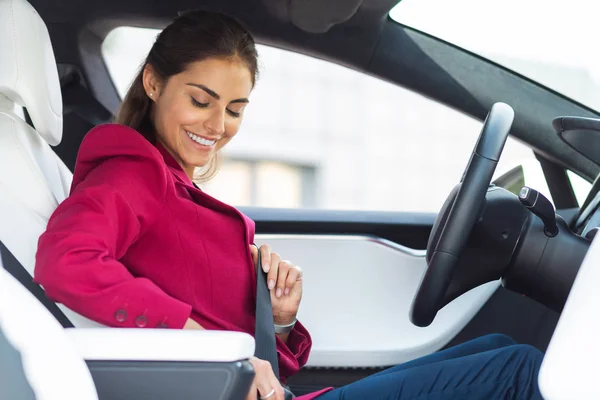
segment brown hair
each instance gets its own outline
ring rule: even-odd
[[[154,127],[150,118],[152,103],[148,97],[143,84],[143,70],[149,64],[157,76],[165,82],[171,77],[184,71],[190,63],[204,60],[210,58],[237,58],[246,64],[251,73],[253,87],[258,76],[258,57],[254,40],[248,31],[236,20],[223,14],[201,10],[182,13],[159,34],[148,55],[127,93],[118,112],[115,122],[136,129],[150,141],[154,143],[156,139]],[[214,157],[199,176],[197,180],[206,181],[212,178],[218,172],[218,158]]]

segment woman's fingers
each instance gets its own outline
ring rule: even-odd
[[[284,393],[281,385],[273,373],[271,365],[268,361],[263,360],[253,357],[251,361],[255,372],[255,376],[250,395],[251,395],[257,391],[259,396],[258,399],[280,400],[284,400]]]
[[[261,258],[263,271],[268,274],[270,270],[271,260],[271,249],[269,245],[265,244],[260,247]]]
[[[254,382],[254,380],[247,395],[245,400],[257,400],[258,398],[258,390]]]
[[[258,254],[260,252],[263,272],[267,273],[267,283],[269,290],[275,289],[274,295],[278,298],[284,295],[287,295],[295,288],[296,282],[302,280],[302,271],[300,267],[295,266],[289,261],[282,261],[280,255],[271,251],[270,246],[266,244],[259,247],[258,249],[255,245],[251,245],[251,252],[255,266],[257,268]]]
[[[295,287],[296,283],[302,279],[302,271],[300,267],[296,266],[292,266],[289,270],[285,284],[284,295],[288,295],[293,289]]]
[[[275,294],[277,298],[281,297],[283,295],[286,288],[286,281],[288,278],[289,273],[291,269],[292,265],[289,261],[283,261],[279,263],[278,271],[277,288]]]
[[[283,261],[279,264],[278,271],[277,290],[276,288],[275,296],[278,298],[284,295],[288,295],[296,286],[297,282],[301,281],[302,277],[302,269],[288,261]]]
[[[258,395],[259,395],[258,399],[279,400],[284,400],[283,390],[280,383],[275,379],[274,380],[266,381],[262,384],[258,383]]]
[[[268,399],[270,400],[271,398],[275,400],[285,400],[285,397],[283,388],[278,380],[272,375],[273,377],[271,381],[271,385],[272,389],[270,390],[275,390],[274,391],[273,395]],[[266,395],[260,395],[264,397],[270,393],[267,393]]]
[[[258,259],[258,254],[260,251],[261,257],[261,266],[264,272],[267,273],[270,271],[271,255],[271,250],[269,245],[263,245],[259,248],[255,245],[251,243],[250,249],[253,261],[255,268],[257,267]]]
[[[276,285],[278,281],[279,270],[279,266],[281,262],[281,258],[278,253],[270,253],[270,270],[267,276],[267,282],[269,290],[272,290]]]

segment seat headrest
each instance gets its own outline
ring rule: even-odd
[[[14,103],[26,107],[37,132],[51,145],[57,145],[62,140],[62,100],[58,73],[52,46],[47,27],[35,9],[25,0],[0,0],[0,108],[7,103]],[[10,102],[5,101],[2,97],[7,98]]]

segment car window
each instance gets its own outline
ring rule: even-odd
[[[238,206],[364,210],[437,212],[452,188],[460,179],[482,126],[482,122],[406,89],[333,63],[267,46],[259,45],[260,77],[245,113],[245,118],[239,133],[224,149],[224,159],[219,175],[203,187],[207,192],[228,203]],[[124,95],[157,34],[156,30],[125,27],[113,30],[104,41],[103,52],[108,68],[120,95]],[[519,166],[523,167],[525,183],[550,196],[539,164],[530,148],[509,137],[495,175],[495,179]]]
[[[552,1],[544,0],[510,0],[496,1],[474,0],[402,0],[390,11],[390,17],[397,22],[447,41],[513,70],[592,108],[600,111],[600,59],[592,49],[597,45],[597,16],[595,3],[589,0]]]
[[[574,172],[567,169],[567,174],[574,192],[579,205],[582,206],[589,193],[592,187],[592,183],[583,178]]]

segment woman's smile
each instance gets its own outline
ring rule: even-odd
[[[194,147],[202,151],[209,151],[214,147],[217,142],[219,138],[215,138],[211,139],[193,133],[186,130],[184,130],[185,135],[189,138],[192,143]]]

